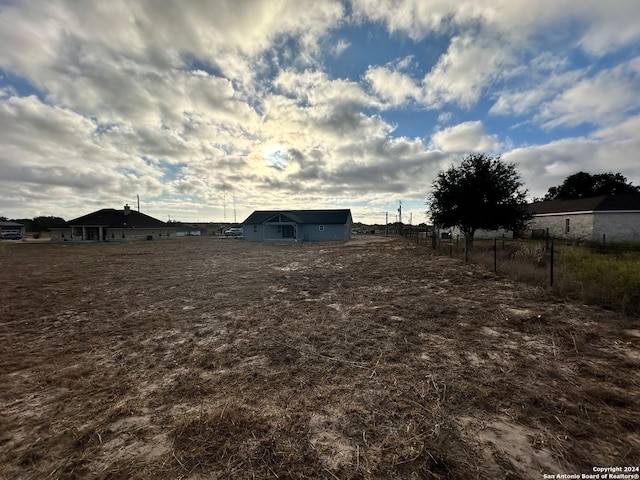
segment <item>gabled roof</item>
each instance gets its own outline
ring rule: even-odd
[[[529,205],[529,209],[532,214],[568,213],[573,212],[612,211],[640,211],[640,195],[632,194],[623,194],[621,195],[604,195],[586,198],[569,200],[555,200],[536,202]]]
[[[334,210],[280,210],[254,211],[242,224],[261,224],[270,220],[277,215],[281,215],[285,217],[290,221],[300,224],[346,224],[351,218],[351,213],[350,209],[338,209]]]
[[[102,209],[97,211],[68,221],[60,227],[73,227],[88,226],[95,227],[99,226],[107,228],[165,228],[170,226],[162,221],[130,209],[128,215],[125,215],[125,210],[107,209]]]

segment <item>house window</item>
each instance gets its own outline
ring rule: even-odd
[[[324,231],[325,227],[324,225],[319,225],[319,231],[322,232]]]
[[[570,232],[570,219],[567,218],[565,221],[565,234],[569,234]]]
[[[282,227],[283,226],[279,225],[277,227],[277,232],[280,233],[282,232]]]
[[[257,233],[258,229],[257,230],[257,225],[253,225],[253,233]]]

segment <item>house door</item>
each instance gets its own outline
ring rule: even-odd
[[[282,228],[282,238],[293,238],[294,236],[294,226],[292,225],[283,225]]]

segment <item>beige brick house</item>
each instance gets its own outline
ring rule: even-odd
[[[529,233],[534,236],[546,234],[547,230],[551,237],[577,240],[617,242],[640,242],[640,195],[628,194],[630,195],[608,195],[572,200],[555,200],[530,203],[530,211],[533,215],[533,219],[529,224]]]
[[[126,204],[123,210],[109,209],[103,209],[69,221],[59,226],[50,229],[52,241],[119,241],[165,239],[176,236],[176,227],[132,209]]]

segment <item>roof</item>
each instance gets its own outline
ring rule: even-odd
[[[24,227],[24,225],[16,222],[6,221],[0,221],[0,226],[5,227]]]
[[[170,226],[167,223],[134,210],[129,210],[128,215],[125,215],[125,210],[107,209],[102,209],[66,222],[58,227],[90,226],[94,227],[99,226],[107,228],[165,228]]]
[[[349,222],[351,218],[351,213],[350,209],[338,209],[334,210],[276,210],[254,211],[242,224],[261,224],[267,221],[276,215],[280,214],[288,218],[292,221],[299,224],[345,224]]]
[[[569,200],[555,200],[536,202],[529,205],[530,212],[534,215],[556,213],[603,211],[640,211],[640,195],[634,194],[624,194],[620,195],[604,195],[586,198]]]

